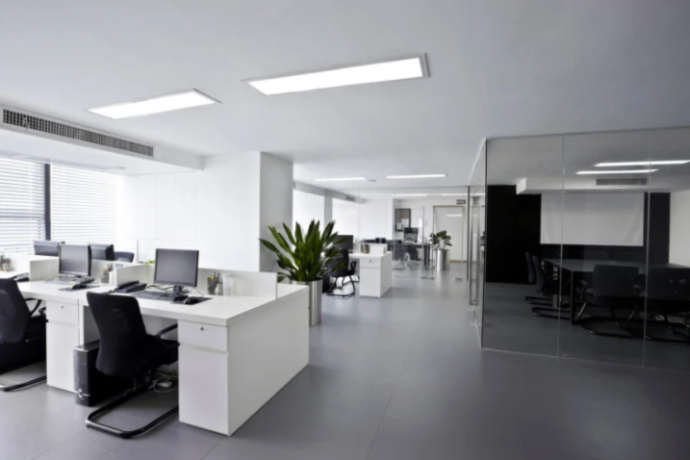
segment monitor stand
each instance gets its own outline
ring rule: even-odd
[[[173,288],[173,299],[184,298],[188,297],[187,296],[184,292],[184,287],[180,285],[174,285]]]

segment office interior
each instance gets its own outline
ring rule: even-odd
[[[486,144],[487,244],[483,306],[482,344],[487,348],[681,371],[690,370],[690,345],[686,286],[690,280],[690,260],[687,256],[687,196],[690,185],[687,152],[690,147],[690,128],[679,128],[494,139]]]
[[[5,2],[0,13],[0,377],[0,459],[280,459],[323,460],[512,459],[681,460],[690,449],[688,321],[687,193],[690,170],[690,61],[687,50],[690,3],[676,0],[582,0],[338,1],[334,0],[122,1],[104,5],[83,0],[32,3]],[[310,281],[282,280],[276,254],[260,241],[276,241],[269,228],[307,228],[312,221],[336,224],[338,261]]]

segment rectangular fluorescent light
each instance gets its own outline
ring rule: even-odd
[[[397,197],[425,197],[429,195],[420,193],[418,194],[413,193],[409,194],[392,194],[392,196]]]
[[[462,214],[447,214],[446,217],[457,218],[463,217],[462,216]]]
[[[654,161],[641,161],[619,162],[605,162],[596,164],[595,167],[614,167],[645,166],[670,165],[680,165],[690,163],[690,160],[658,160]]]
[[[441,196],[465,196],[468,194],[466,193],[442,193]]]
[[[322,178],[314,179],[314,181],[319,182],[330,182],[349,181],[365,181],[368,179],[364,177],[341,177],[339,178]]]
[[[426,63],[423,55],[414,57],[369,64],[343,67],[319,71],[269,78],[246,80],[245,82],[260,92],[267,96],[340,87],[383,82],[426,77]]]
[[[579,175],[588,175],[611,174],[643,174],[652,173],[658,171],[658,169],[639,169],[635,170],[604,170],[584,171],[580,171],[575,174]]]
[[[219,103],[218,101],[207,96],[195,90],[181,92],[143,100],[127,102],[111,105],[89,109],[87,111],[100,115],[114,119],[118,119],[132,117],[148,115],[194,107]]]
[[[447,174],[421,174],[419,175],[398,175],[386,176],[387,179],[407,179],[428,178],[442,178],[447,177]]]

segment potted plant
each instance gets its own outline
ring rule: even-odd
[[[344,238],[338,239],[338,233],[333,231],[335,221],[329,222],[321,232],[319,221],[312,220],[305,234],[300,224],[296,223],[294,235],[287,225],[283,223],[283,229],[285,236],[273,226],[268,227],[276,243],[260,238],[261,243],[277,256],[277,264],[281,270],[278,274],[278,281],[288,279],[296,284],[308,285],[310,290],[310,325],[318,325],[321,321],[321,302],[323,285],[322,280],[330,271],[344,268],[344,261],[334,266],[330,266],[340,254],[340,250],[333,243],[341,243]]]
[[[436,255],[436,267],[438,271],[448,270],[450,261],[447,247],[453,246],[450,242],[451,236],[444,230],[431,234],[431,239],[432,247],[435,251]]]

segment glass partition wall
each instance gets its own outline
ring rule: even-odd
[[[690,371],[690,243],[690,129],[668,129],[497,139],[486,142],[486,257],[482,333],[482,344],[486,348],[629,365]],[[472,280],[477,280],[479,271],[470,270]],[[470,293],[472,302],[477,302],[476,289]]]

